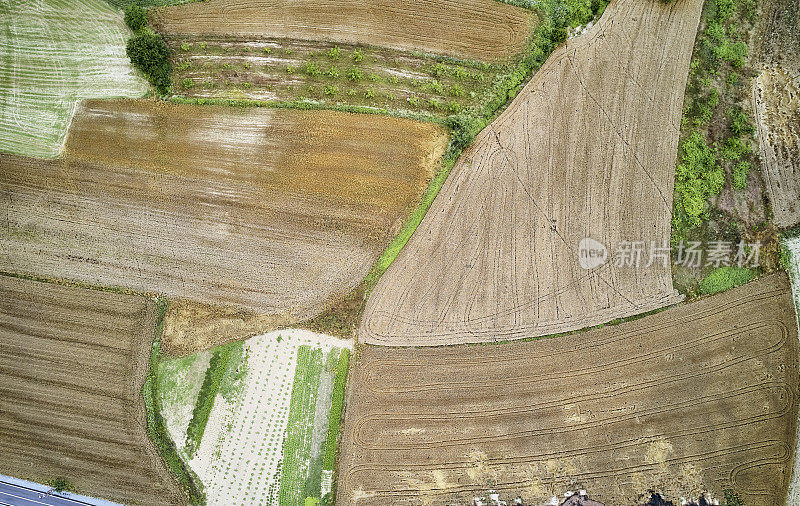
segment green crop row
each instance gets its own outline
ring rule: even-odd
[[[329,427],[327,437],[325,444],[325,453],[323,463],[323,470],[333,471],[335,462],[339,430],[341,422],[344,401],[344,397],[350,352],[349,349],[343,349],[339,356],[331,401],[331,408],[329,414]]]
[[[199,446],[217,395],[225,379],[229,372],[232,354],[241,348],[241,343],[235,342],[214,349],[200,390],[190,423],[187,428],[187,445],[193,453]]]
[[[286,432],[284,436],[279,498],[279,506],[298,506],[304,500],[301,496],[307,476],[311,453],[311,446],[317,398],[323,366],[323,354],[321,349],[312,349],[305,345],[298,348],[297,362],[290,400],[290,405]]]

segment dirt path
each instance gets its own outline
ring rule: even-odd
[[[526,504],[542,504],[568,490],[585,489],[595,499],[610,505],[633,504],[651,488],[676,503],[707,490],[720,499],[724,488],[734,488],[749,506],[773,506],[784,501],[793,459],[798,393],[798,356],[797,325],[787,276],[781,272],[732,290],[628,323],[558,338],[484,346],[455,346],[443,348],[393,348],[364,345],[349,390],[341,460],[338,504],[344,506],[444,504],[467,503],[474,494],[486,491],[489,482],[504,497],[522,496]]]
[[[521,51],[534,27],[536,17],[531,11],[491,0],[420,0],[400,3],[390,0],[336,0],[320,3],[294,0],[211,0],[203,2],[160,9],[154,13],[153,20],[158,29],[169,36],[190,35],[226,35],[243,38],[275,37],[317,40],[388,47],[408,51],[417,51],[490,61],[502,60]]]
[[[642,254],[641,267],[615,266],[613,261],[586,271],[579,263],[579,243],[588,237],[608,247],[610,256],[627,241],[640,241],[651,251],[669,243],[676,151],[687,71],[702,4],[701,0],[681,0],[669,5],[649,1],[621,0],[610,3],[598,25],[556,50],[507,110],[483,132],[462,156],[418,230],[379,283],[368,302],[359,335],[364,342],[387,345],[434,345],[514,339],[579,329],[676,303],[682,299],[673,289],[669,262],[657,260],[647,268],[648,257]]]

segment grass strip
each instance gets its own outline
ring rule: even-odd
[[[146,428],[148,435],[155,445],[162,457],[184,491],[191,504],[196,505],[206,504],[206,498],[201,481],[181,458],[175,445],[167,431],[165,422],[161,414],[161,407],[158,401],[157,386],[157,371],[161,356],[160,347],[160,341],[163,330],[163,322],[167,307],[167,298],[157,298],[157,325],[151,353],[148,372],[142,390],[142,394],[146,409]]]
[[[323,354],[321,349],[312,349],[306,345],[298,347],[297,364],[292,389],[287,427],[283,443],[283,458],[281,468],[279,506],[297,506],[302,500],[301,494],[308,474],[317,398],[323,366]]]
[[[187,429],[187,444],[193,452],[200,446],[201,440],[217,395],[229,369],[229,364],[232,352],[240,343],[234,342],[214,349],[199,393],[192,417]]]
[[[339,434],[339,429],[341,424],[344,399],[344,395],[349,362],[350,350],[345,348],[341,351],[336,369],[336,375],[331,400],[331,408],[329,414],[329,427],[327,437],[325,444],[325,452],[323,464],[323,470],[333,471],[335,463],[337,446]]]

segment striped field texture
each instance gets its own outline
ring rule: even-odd
[[[125,53],[125,40],[129,33],[120,14],[102,0],[3,0],[0,4],[0,151],[39,157],[52,157],[59,154],[77,101],[90,98],[119,97],[139,97],[146,93],[148,87],[144,79],[135,74]]]

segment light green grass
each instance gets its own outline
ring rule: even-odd
[[[59,153],[77,102],[82,99],[112,97],[141,97],[148,91],[147,83],[133,71],[125,52],[125,40],[129,33],[120,13],[101,0],[38,0],[34,2],[23,0],[2,0],[0,4],[0,151],[39,157],[53,157]]]
[[[298,348],[297,363],[292,389],[288,421],[283,444],[283,457],[281,472],[279,506],[302,506],[305,498],[301,495],[308,475],[316,404],[323,364],[323,353],[321,349],[312,349],[305,345]]]
[[[703,294],[713,294],[722,292],[743,284],[749,281],[754,277],[755,273],[751,270],[747,268],[731,267],[720,267],[711,272],[708,276],[703,279],[700,284],[700,292]]]

